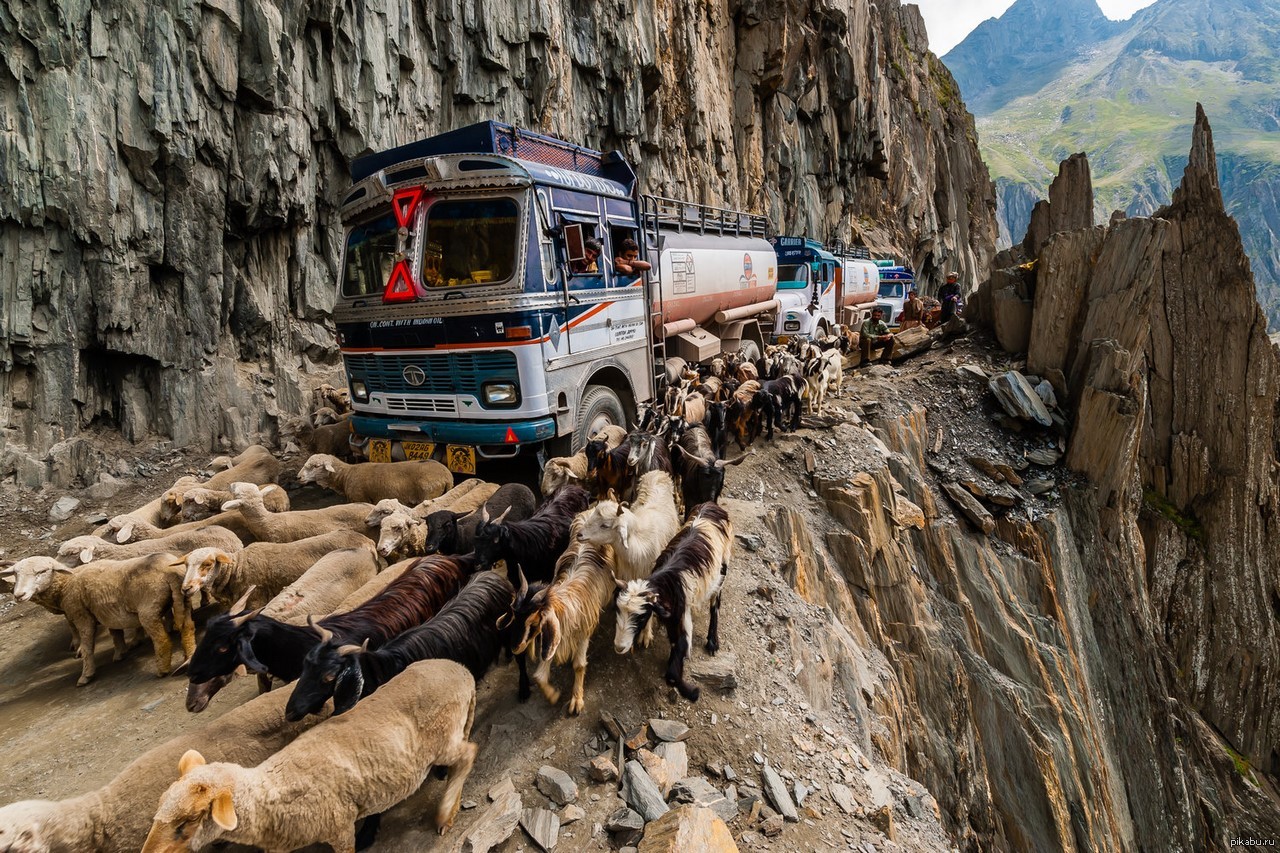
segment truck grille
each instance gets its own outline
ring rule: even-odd
[[[406,406],[441,406],[445,402],[416,395],[447,395],[464,394],[481,397],[481,383],[492,381],[518,382],[518,375],[515,354],[508,351],[400,355],[370,353],[345,355],[346,368],[353,378],[364,381],[370,392],[403,395],[415,395],[413,399],[399,398]],[[405,378],[405,370],[412,366],[420,369],[426,375],[420,385],[411,385]],[[440,408],[405,408],[404,411],[446,411]],[[448,411],[456,411],[456,405],[450,399]],[[389,407],[398,408],[389,401]]]
[[[385,405],[389,411],[411,414],[453,414],[457,412],[457,405],[455,397],[424,397],[396,396],[392,395],[385,398]]]

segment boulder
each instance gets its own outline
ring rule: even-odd
[[[788,822],[799,822],[798,813],[784,782],[777,772],[766,762],[762,768],[763,791],[775,809],[784,816]]]
[[[522,810],[521,796],[513,791],[498,794],[499,795],[464,834],[461,850],[465,853],[483,853],[501,846],[513,833],[519,821]]]
[[[578,795],[577,785],[569,775],[563,771],[548,765],[542,765],[537,773],[536,784],[540,791],[559,806],[563,806],[576,800]]]
[[[1030,300],[1022,298],[1013,287],[1006,287],[994,292],[992,298],[993,327],[997,341],[1006,352],[1018,353],[1027,351],[1031,334],[1033,304]]]
[[[1024,375],[1014,369],[989,379],[988,386],[1002,407],[1010,416],[1037,423],[1043,426],[1051,426],[1053,422],[1052,417],[1042,401]]]
[[[554,849],[558,842],[560,819],[554,812],[546,809],[522,809],[519,820],[519,824],[542,851],[550,851]]]
[[[623,772],[623,780],[622,795],[624,800],[647,821],[658,819],[669,810],[662,793],[658,786],[648,774],[640,761],[632,760],[627,762]]]
[[[725,822],[709,809],[694,805],[682,805],[647,826],[638,849],[639,853],[688,853],[695,850],[701,853],[737,853],[738,848]]]

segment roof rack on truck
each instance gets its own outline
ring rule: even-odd
[[[723,236],[754,237],[765,238],[770,230],[770,223],[766,216],[658,196],[644,196],[645,215],[651,217],[662,230],[686,231]]]

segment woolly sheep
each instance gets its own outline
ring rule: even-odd
[[[432,460],[385,463],[367,463],[349,464],[331,455],[315,454],[308,459],[298,474],[298,480],[303,483],[313,483],[342,495],[349,500],[372,503],[385,498],[395,498],[406,504],[416,504],[443,495],[453,487],[453,475],[446,466]]]
[[[248,606],[257,608],[282,592],[285,587],[301,578],[303,574],[319,560],[333,551],[350,548],[372,549],[370,541],[358,532],[347,529],[340,529],[328,533],[286,543],[258,542],[232,553],[216,547],[204,547],[189,551],[181,561],[184,574],[182,590],[189,597],[200,591],[218,601],[230,602],[242,596],[252,585],[257,589]]]
[[[410,512],[397,511],[381,520],[377,549],[378,554],[384,558],[390,558],[393,554],[403,558],[418,556],[423,556],[427,554],[425,546],[428,532],[428,526],[426,521],[417,517]]]
[[[171,669],[172,646],[164,617],[171,614],[174,628],[180,632],[184,654],[188,658],[195,648],[194,625],[190,611],[181,589],[181,572],[172,567],[178,557],[172,554],[160,553],[123,561],[98,561],[73,572],[50,557],[29,557],[11,567],[15,578],[14,595],[20,601],[32,601],[55,613],[63,613],[78,640],[83,669],[76,686],[87,684],[96,672],[94,657],[98,625],[109,628],[115,647],[115,660],[119,660],[125,651],[123,631],[140,627],[153,642],[158,675],[167,675]]]
[[[130,517],[144,523],[158,527],[164,523],[161,515],[164,502],[164,493],[146,504],[122,515]],[[170,488],[177,489],[199,485],[199,478],[191,475],[187,475],[177,479]],[[93,535],[105,537],[114,534],[115,530],[110,528],[109,522],[93,531]]]
[[[9,853],[137,853],[146,839],[158,801],[173,780],[173,769],[188,750],[198,750],[213,760],[254,766],[280,750],[299,734],[317,725],[324,717],[312,716],[294,724],[284,720],[284,708],[292,688],[288,688],[265,694],[231,710],[209,724],[173,738],[149,750],[128,764],[107,784],[79,796],[58,801],[28,800],[0,807],[0,849]]]
[[[332,613],[358,590],[378,576],[378,561],[367,539],[361,545],[333,551],[317,560],[304,574],[274,597],[262,610],[263,615],[292,624],[305,624],[308,616],[323,616]]]
[[[268,449],[260,445],[255,445],[248,448],[233,460],[231,467],[216,472],[207,482],[192,484],[176,484],[164,493],[161,498],[160,524],[167,527],[181,512],[186,494],[194,488],[203,488],[217,491],[226,489],[231,483],[239,481],[265,485],[277,482],[282,465]]]
[[[204,486],[196,486],[186,491],[181,502],[180,516],[184,522],[199,521],[210,517],[220,512],[221,505],[235,497],[227,489],[211,489]],[[288,512],[291,506],[287,492],[281,488],[263,489],[264,505],[270,512]]]
[[[81,536],[68,539],[58,549],[58,558],[70,560],[78,559],[81,564],[96,560],[124,560],[160,552],[185,553],[197,548],[214,547],[233,553],[243,547],[240,539],[231,531],[219,526],[213,525],[192,530],[181,531],[155,539],[146,539],[122,545],[94,536]]]
[[[624,580],[643,578],[649,575],[658,556],[680,529],[680,517],[675,504],[674,489],[670,475],[663,471],[651,471],[640,477],[635,505],[606,500],[599,502],[586,514],[577,537],[579,541],[613,546],[617,575]]]
[[[497,483],[488,483],[477,478],[469,478],[438,497],[424,501],[414,506],[407,505],[394,498],[378,500],[365,522],[369,528],[379,528],[383,519],[398,511],[403,511],[424,519],[432,512],[446,509],[457,512],[468,512],[480,506],[500,488]]]
[[[253,484],[236,482],[229,489],[235,497],[221,507],[225,511],[237,510],[242,517],[246,526],[255,539],[261,542],[290,542],[330,532],[337,528],[343,528],[363,533],[367,531],[365,521],[373,505],[366,503],[349,503],[321,509],[271,513],[263,505],[263,491]]]
[[[107,539],[113,539],[119,544],[127,544],[144,540],[152,540],[215,526],[222,527],[232,532],[244,543],[252,542],[254,538],[240,513],[222,512],[204,519],[175,525],[168,527],[161,527],[131,515],[122,515],[113,517],[101,528],[94,535]],[[278,486],[266,486],[264,492],[279,490]]]
[[[220,840],[276,851],[293,850],[317,843],[328,843],[336,853],[352,853],[356,848],[355,821],[380,814],[417,791],[434,765],[448,767],[447,784],[435,817],[441,834],[452,825],[478,748],[468,740],[474,718],[475,682],[466,669],[450,661],[430,660],[417,662],[347,713],[324,721],[254,768],[231,763],[208,764],[197,750],[188,751],[179,763],[179,778],[162,797],[142,853],[166,853],[204,848]]]

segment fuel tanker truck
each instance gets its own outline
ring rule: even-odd
[[[796,337],[810,339],[831,333],[837,324],[855,326],[868,316],[876,298],[879,276],[878,268],[865,248],[848,248],[837,243],[829,249],[817,241],[804,237],[778,236],[770,239],[778,258],[777,298],[779,303],[774,333],[776,339]]]
[[[640,403],[651,400],[669,357],[698,361],[741,349],[753,357],[772,332],[778,313],[776,256],[765,217],[641,193],[634,169],[619,152],[604,153],[497,122],[482,122],[355,160],[351,186],[342,203],[344,237],[334,315],[353,410],[352,448],[371,461],[435,458],[459,473],[474,473],[478,460],[506,460],[530,451],[571,452],[606,424],[626,424]]]

